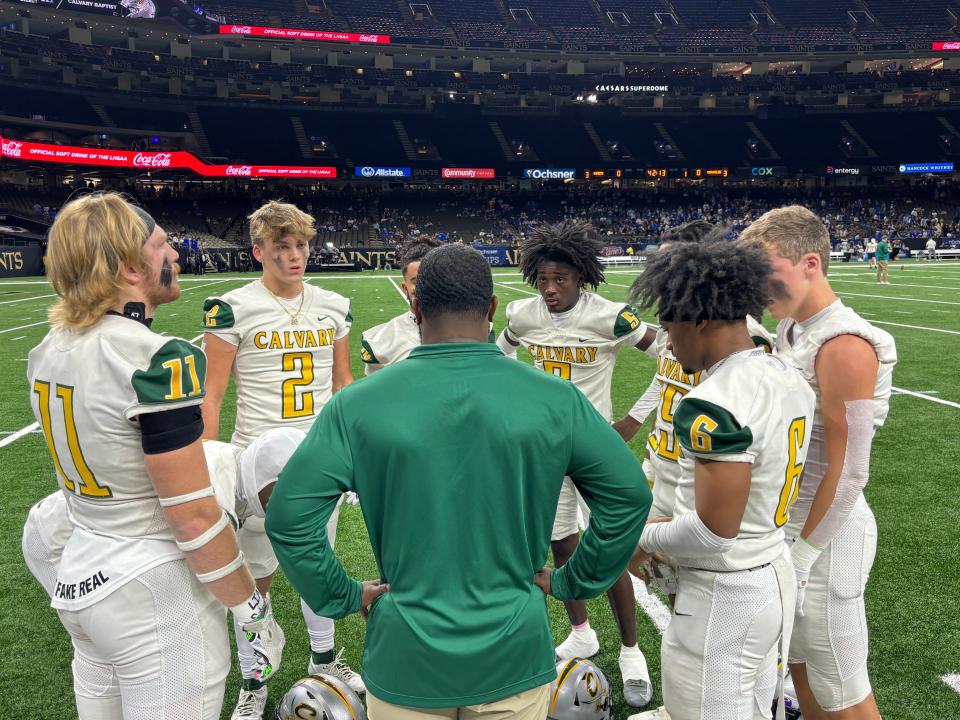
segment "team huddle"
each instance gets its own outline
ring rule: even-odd
[[[609,685],[589,659],[601,650],[583,600],[605,592],[620,635],[619,665],[624,702],[637,709],[650,704],[655,686],[638,643],[634,576],[667,597],[674,611],[661,645],[663,707],[631,714],[630,720],[738,720],[801,712],[806,720],[880,718],[868,675],[864,591],[876,550],[877,526],[864,496],[873,434],[885,422],[897,354],[892,338],[843,305],[828,285],[830,238],[818,216],[797,205],[768,212],[731,242],[720,229],[699,220],[668,232],[621,304],[600,296],[602,241],[583,222],[541,226],[522,243],[520,272],[537,294],[506,305],[506,327],[496,336],[491,322],[498,307],[488,264],[472,248],[423,240],[407,245],[399,260],[410,311],[365,331],[356,345],[367,377],[353,384],[350,300],[303,281],[315,222],[292,204],[269,202],[250,216],[250,232],[263,277],[203,303],[203,348],[152,331],[154,309],[179,297],[175,252],[149,213],[110,193],[85,196],[64,206],[50,232],[47,273],[60,300],[51,311],[52,330],[29,355],[30,399],[52,459],[60,488],[31,508],[24,530],[23,555],[72,639],[74,695],[80,720],[219,718],[232,657],[224,608],[231,613],[242,685],[231,720],[262,718],[270,682],[283,662],[305,662],[306,677],[276,701],[276,718],[515,718],[529,720],[613,717]],[[382,579],[360,583],[349,578],[331,551],[341,503],[360,504]],[[280,567],[300,594],[311,657],[284,657],[285,635],[270,601],[271,580]],[[630,346],[656,360],[653,378],[637,378],[637,405],[614,422],[611,386],[618,353]],[[475,432],[495,455],[506,429],[482,424],[483,408],[498,392],[531,410],[513,414],[515,445],[486,467],[460,439]],[[457,446],[414,456],[425,467],[404,473],[415,439],[404,435],[404,413],[432,413],[450,420],[435,436]],[[363,667],[356,672],[336,654],[335,619],[358,610],[369,618]],[[398,547],[399,522],[423,512],[415,533],[458,568],[438,577],[424,546]],[[571,630],[553,646],[542,595],[563,600]],[[626,446],[653,412],[642,459]],[[397,396],[432,378],[440,384],[421,401]],[[232,378],[236,389],[236,418],[220,412]],[[780,323],[774,336],[759,322],[766,310]],[[471,551],[454,547],[461,531],[477,541]],[[469,518],[446,517],[441,510],[459,504]],[[657,312],[659,328],[639,320],[647,308]],[[490,481],[486,490],[472,487],[471,473]],[[429,533],[443,527],[451,548]]]

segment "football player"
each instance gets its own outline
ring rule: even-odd
[[[678,402],[700,381],[701,373],[686,374],[667,345],[667,332],[660,329],[651,348],[656,351],[657,369],[648,389],[622,419],[614,424],[614,428],[628,441],[634,437],[651,411],[656,407],[656,414],[647,444],[653,487],[654,501],[650,517],[672,517],[676,490],[680,475],[679,459],[680,449],[673,429],[673,418]],[[670,230],[664,234],[658,247],[658,252],[668,251],[675,244],[698,242],[716,230],[712,224],[701,219]],[[772,352],[773,338],[757,320],[747,316],[748,329],[756,345]]]
[[[759,218],[742,235],[743,241],[760,243],[768,249],[773,266],[774,293],[768,309],[780,322],[777,332],[777,354],[798,367],[818,397],[809,460],[787,530],[798,581],[796,628],[790,651],[790,670],[805,719],[877,720],[880,716],[871,688],[867,666],[868,635],[863,592],[875,556],[877,537],[876,522],[862,492],[868,480],[872,437],[888,416],[893,370],[897,357],[894,339],[885,331],[876,328],[838,300],[826,278],[831,247],[828,230],[815,214],[799,205],[772,210]]]
[[[415,347],[421,344],[420,330],[414,314],[409,309],[402,314],[386,322],[364,331],[361,337],[361,358],[364,363],[364,372],[366,377],[387,365],[405,359]],[[401,270],[403,278],[401,288],[409,304],[413,301],[420,262],[431,249],[440,245],[435,239],[425,237],[413,241],[403,249],[400,259]]]
[[[49,233],[47,271],[59,300],[50,312],[51,330],[27,359],[32,408],[43,432],[58,477],[72,531],[65,537],[50,601],[72,638],[74,690],[80,720],[108,720],[137,717],[219,718],[229,661],[223,605],[230,609],[255,649],[254,674],[265,681],[279,665],[282,637],[240,551],[230,519],[215,499],[199,440],[204,427],[199,406],[204,397],[205,358],[201,350],[181,339],[158,335],[149,328],[156,308],[179,298],[175,251],[152,216],[113,193],[96,193],[71,201],[60,211]]]
[[[645,308],[656,305],[670,348],[685,374],[701,373],[700,382],[679,401],[672,421],[681,452],[681,473],[672,518],[652,518],[644,529],[630,569],[637,573],[653,551],[673,557],[679,569],[674,613],[662,643],[663,695],[666,714],[673,720],[730,720],[769,716],[775,691],[778,652],[786,653],[793,617],[795,581],[783,531],[809,446],[815,398],[799,371],[757,347],[747,327],[746,317],[764,312],[771,266],[763,249],[709,238],[703,242],[679,244],[653,257],[633,288],[631,298]],[[632,720],[664,717],[663,708],[632,716]]]
[[[314,219],[291,204],[270,201],[249,216],[254,257],[263,265],[263,277],[221,296],[205,299],[203,316],[204,346],[208,360],[207,396],[202,406],[206,429],[203,437],[214,440],[218,437],[222,401],[232,373],[237,393],[236,423],[231,443],[243,448],[269,429],[283,427],[308,431],[318,413],[335,392],[353,381],[350,366],[348,335],[352,322],[349,299],[303,281],[314,231]],[[359,693],[365,691],[360,676],[334,655],[334,622],[318,616],[301,601],[312,652],[307,674],[320,672],[339,676]],[[278,564],[259,518],[252,518],[238,531],[241,548],[250,561],[260,592],[267,593]],[[262,717],[268,691],[252,673],[253,655],[242,632],[236,634],[243,684],[232,720]],[[331,543],[335,542],[338,513],[334,512],[328,531]]]
[[[516,357],[518,345],[529,352],[538,368],[573,382],[609,422],[612,415],[611,380],[619,349],[630,345],[646,351],[657,334],[638,319],[631,307],[612,302],[593,292],[605,279],[599,257],[603,244],[588,223],[568,221],[555,225],[541,225],[521,244],[520,270],[524,279],[539,291],[539,296],[510,302],[506,309],[507,325],[496,341],[505,354]],[[646,660],[637,643],[635,598],[630,575],[625,571],[607,594],[619,628],[622,645],[619,658],[626,702],[637,708],[650,702],[652,691]],[[578,510],[582,507],[573,483],[566,477],[560,496],[551,545],[556,567],[563,566],[579,543]],[[589,622],[584,602],[570,601],[564,603],[571,623],[571,633],[556,649],[559,660],[593,657],[599,650],[599,641]]]

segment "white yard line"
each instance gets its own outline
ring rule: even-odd
[[[500,282],[496,282],[493,284],[503,287],[512,291],[521,293],[532,296],[539,296],[539,293],[511,286]]]
[[[0,441],[0,448],[4,447],[11,444],[26,435],[39,430],[39,423],[35,422],[9,435]]]
[[[948,674],[940,676],[940,680],[957,693],[960,694],[960,674],[953,673],[955,674]]]
[[[27,298],[23,298],[15,300],[9,300],[0,302],[0,305],[12,304],[54,297],[57,296],[54,294],[47,294],[49,295],[34,296]]]
[[[899,323],[887,321],[874,320],[872,319],[870,323],[918,330],[955,335],[960,335],[960,331],[934,328]],[[859,312],[862,315],[869,315],[870,313]]]
[[[225,278],[217,280],[208,282],[183,289],[182,292],[188,292],[204,287],[211,285],[227,282],[234,280],[242,280],[245,278]]]
[[[922,299],[906,297],[883,296],[879,295],[852,293],[841,291],[835,294],[842,296],[859,297],[879,299],[894,301],[907,301],[936,304],[960,305],[960,302]]]
[[[45,320],[43,321],[37,322],[8,329],[0,330],[0,334],[2,334],[24,329],[41,325],[45,325],[49,322]]]
[[[647,588],[643,582],[631,575],[631,579],[633,583],[635,599],[640,607],[644,611],[661,634],[665,631],[670,621],[672,613],[659,597]]]
[[[896,387],[892,387],[892,391],[896,394],[900,394],[914,397],[950,407],[960,409],[960,403],[944,400],[927,394]]]
[[[398,285],[392,277],[388,277],[390,282],[400,295],[404,302],[407,303],[407,298],[400,286]]]
[[[902,283],[898,282],[894,282],[889,286],[894,287],[906,287],[926,289],[940,289],[960,291],[960,286],[956,286],[952,287],[948,286],[924,285]],[[854,280],[839,280],[831,279],[831,282],[834,282],[846,284],[858,284],[877,285],[877,282]]]

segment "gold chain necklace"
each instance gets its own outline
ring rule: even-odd
[[[303,308],[305,297],[305,289],[301,289],[300,301],[298,306],[296,312],[292,312],[281,300],[277,295],[275,295],[261,280],[261,283],[277,304],[290,319],[290,324],[294,326],[298,325],[300,321],[300,315]]]

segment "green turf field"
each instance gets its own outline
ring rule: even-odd
[[[941,678],[960,671],[960,571],[958,567],[960,496],[955,473],[960,454],[960,385],[956,366],[960,360],[960,263],[900,263],[890,266],[891,286],[878,286],[864,265],[835,264],[830,279],[845,302],[895,336],[899,354],[889,420],[875,439],[871,481],[866,492],[879,524],[879,546],[867,597],[871,634],[871,673],[883,717],[898,720],[960,718],[960,676],[955,691]],[[27,353],[47,332],[46,311],[53,298],[43,279],[0,280],[0,363],[5,369],[0,394],[0,539],[9,550],[2,560],[0,643],[9,669],[0,675],[0,718],[75,718],[71,681],[69,640],[42,590],[27,573],[20,552],[21,529],[29,506],[56,488],[53,467],[30,410],[25,373]],[[354,376],[364,376],[358,352],[360,331],[405,311],[397,273],[315,276],[309,281],[351,298],[354,323],[351,339]],[[183,294],[177,303],[160,308],[153,326],[157,332],[197,339],[203,299],[250,281],[252,276],[182,277]],[[272,683],[269,707],[306,670],[308,643],[297,599],[287,582],[279,575],[274,585],[275,610],[288,635],[283,668]],[[358,507],[343,506],[336,552],[354,578],[373,579],[376,571]],[[622,352],[613,379],[614,416],[621,417],[650,382],[654,362],[629,347]],[[616,719],[629,714],[619,694],[618,636],[605,598],[590,604],[590,618],[602,641],[598,661],[616,689]],[[337,623],[337,646],[355,669],[361,664],[364,624],[356,615]],[[655,687],[659,684],[660,634],[644,610],[638,610],[640,644],[648,659]],[[496,290],[501,299],[496,331],[502,328],[506,303],[532,293],[516,274],[497,269]],[[635,270],[615,270],[599,292],[610,298],[623,299]],[[556,640],[563,640],[568,628],[562,605],[549,601]],[[228,682],[223,717],[228,718],[239,687],[237,671]],[[233,394],[225,399],[221,438],[233,431]],[[643,432],[632,444],[641,453]]]

